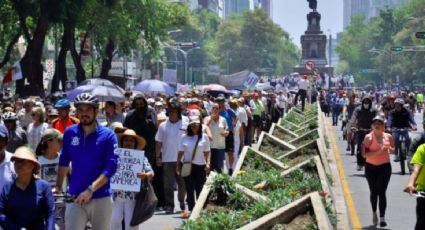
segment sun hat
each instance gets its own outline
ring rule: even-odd
[[[118,134],[118,137],[119,143],[122,143],[123,138],[127,136],[132,137],[136,139],[137,144],[136,148],[139,149],[144,149],[144,148],[146,144],[146,140],[142,137],[137,135],[135,131],[131,129],[127,129],[122,133]]]
[[[64,135],[57,130],[52,128],[48,128],[50,129],[47,129],[43,132],[40,140],[38,144],[35,152],[37,156],[42,155],[42,152],[46,142],[55,138],[62,139]]]
[[[26,147],[19,147],[12,156],[10,161],[14,161],[18,159],[23,160],[31,161],[34,164],[37,171],[41,168],[40,164],[36,158],[35,154],[34,153],[30,148]]]
[[[109,125],[110,126],[108,127],[116,133],[122,133],[127,129],[125,128],[124,128],[122,123],[120,122],[113,122]]]

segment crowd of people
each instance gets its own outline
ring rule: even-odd
[[[93,95],[86,93],[80,94],[72,102],[63,94],[50,98],[33,97],[23,100],[19,98],[7,98],[1,102],[2,116],[0,127],[0,229],[84,229],[88,224],[93,229],[139,229],[130,223],[137,198],[137,192],[125,191],[111,189],[111,178],[117,172],[118,163],[117,148],[144,150],[143,172],[133,172],[145,183],[152,183],[156,195],[158,199],[157,210],[169,215],[181,210],[182,217],[188,217],[194,206],[210,171],[232,174],[242,147],[255,143],[261,131],[266,130],[284,114],[294,103],[296,95],[281,91],[274,93],[255,91],[250,93],[242,92],[240,96],[220,94],[215,96],[195,91],[168,96],[164,94],[149,97],[142,94],[133,95],[128,91],[124,100],[117,102],[110,101],[102,102]],[[61,197],[66,197],[64,208],[59,208]],[[188,172],[186,163],[192,163]],[[305,92],[299,96],[305,100]],[[176,201],[174,195],[175,189],[178,195]]]
[[[406,137],[411,164],[411,177],[405,191],[410,193],[425,191],[424,172],[421,168],[425,157],[425,133],[411,141],[408,129],[417,129],[413,114],[423,108],[423,94],[394,94],[382,95],[363,91],[331,90],[314,89],[307,78],[301,76],[297,83],[297,92],[279,84],[273,92],[256,91],[248,92],[244,91],[239,95],[213,95],[195,90],[170,96],[163,94],[151,96],[126,92],[124,100],[100,102],[98,98],[88,93],[81,94],[71,101],[67,99],[66,94],[59,94],[50,98],[6,99],[1,102],[0,148],[0,229],[84,229],[88,224],[93,229],[139,229],[131,221],[137,198],[137,192],[111,189],[111,179],[118,169],[117,147],[144,151],[143,171],[132,172],[144,183],[151,183],[158,201],[157,210],[169,215],[180,211],[183,217],[189,217],[210,171],[232,174],[243,146],[255,144],[262,130],[266,131],[293,106],[300,102],[303,111],[306,103],[318,100],[324,114],[331,114],[334,127],[340,124],[347,142],[347,152],[357,158],[358,171],[364,170],[370,191],[370,197],[373,213],[373,223],[385,227],[386,192],[391,176],[390,154],[395,154],[394,161],[401,160],[399,136]],[[418,198],[418,218],[417,229],[423,229],[424,223],[420,216],[424,209],[425,202]],[[58,195],[65,193],[65,208],[59,208]],[[177,189],[177,199],[173,196]]]
[[[357,170],[361,172],[364,168],[370,192],[370,200],[373,213],[372,220],[374,225],[386,226],[385,214],[387,205],[386,192],[392,173],[390,154],[394,155],[394,162],[400,162],[401,175],[405,175],[405,159],[408,163],[407,168],[412,173],[405,191],[411,193],[418,192],[418,194],[424,193],[424,170],[420,170],[424,163],[425,132],[412,140],[409,131],[417,131],[417,125],[413,115],[421,112],[424,105],[423,93],[391,92],[387,94],[382,94],[375,92],[344,90],[341,86],[338,90],[321,92],[319,98],[321,109],[328,117],[331,113],[333,126],[337,126],[340,120],[341,130],[347,143],[346,151],[351,155],[355,155],[357,160]],[[417,223],[415,229],[425,229],[423,213],[425,198],[419,197],[417,201]],[[405,142],[406,150],[401,147],[401,141]],[[425,118],[422,114],[423,123],[425,128]],[[378,200],[379,202],[379,221],[378,218]]]

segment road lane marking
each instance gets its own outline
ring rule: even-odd
[[[353,229],[362,229],[362,227],[361,222],[357,213],[353,198],[352,199],[351,193],[345,173],[342,161],[340,152],[336,141],[335,134],[333,129],[330,125],[329,119],[325,119],[326,124],[327,128],[330,133],[330,140],[332,144],[332,148],[335,155],[336,162],[343,191],[348,211],[350,216]]]

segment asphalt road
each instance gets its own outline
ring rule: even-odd
[[[400,166],[399,162],[393,162],[393,158],[391,157],[392,173],[387,192],[387,207],[386,214],[387,228],[377,228],[380,229],[413,229],[416,222],[416,216],[415,212],[416,202],[415,198],[410,196],[402,191],[405,187],[409,178],[410,174],[400,175]],[[363,229],[376,229],[372,223],[372,210],[369,198],[369,188],[363,171],[356,171],[356,158],[346,151],[346,143],[342,138],[342,133],[340,130],[340,126],[336,127],[334,125],[333,129],[337,138],[337,142],[346,177],[348,182],[352,197],[354,200],[356,210],[361,222]],[[418,125],[418,131],[413,133],[414,135],[423,131],[421,123],[423,115],[415,114],[415,119]],[[332,122],[330,118],[328,122]]]

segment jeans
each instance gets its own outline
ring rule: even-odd
[[[206,179],[205,165],[200,165],[192,164],[192,170],[190,175],[186,177],[183,178],[184,180],[187,192],[187,199],[188,207],[189,211],[192,211],[195,205],[195,195],[196,193],[196,198],[199,198],[199,196],[205,183]]]
[[[151,166],[155,174],[154,178],[153,176],[152,184],[156,197],[157,195],[158,202],[157,207],[165,207],[165,199],[163,185],[164,185],[163,180],[164,176],[163,175],[163,166],[159,167],[155,164]]]
[[[364,139],[368,132],[359,130],[354,134],[357,136],[355,136],[357,147],[357,155],[356,153],[357,161],[357,165],[360,166],[364,166],[365,164],[365,158],[362,156],[361,147],[362,144]]]
[[[415,230],[421,230],[425,229],[425,198],[417,198],[417,202],[416,211],[417,221],[415,226]]]
[[[211,148],[211,171],[216,171],[217,173],[221,173],[223,169],[223,162],[225,158],[225,149],[215,149]]]
[[[90,222],[93,230],[107,230],[111,229],[112,203],[112,197],[109,196],[104,198],[94,199],[83,205],[81,205],[74,203],[67,203],[66,207],[65,216],[65,225],[66,229],[85,229],[88,222]]]
[[[177,176],[176,171],[176,162],[166,162],[164,163],[163,164],[163,187],[165,202],[165,207],[168,208],[173,208],[174,210],[174,186],[175,182],[177,182],[178,190],[178,199],[180,203],[180,204],[184,203],[185,193],[185,188],[183,179],[179,176]]]
[[[376,212],[377,208],[378,200],[379,197],[379,207],[380,217],[384,217],[387,205],[386,195],[386,191],[391,177],[391,164],[387,163],[380,165],[374,165],[366,163],[365,171],[365,175],[369,186],[370,192],[370,200],[372,207],[373,212]]]
[[[338,119],[340,111],[339,107],[337,108],[332,108],[332,124],[336,126],[337,126],[338,122]]]
[[[133,213],[134,208],[136,204],[136,200],[125,199],[121,198],[116,198],[113,203],[111,229],[116,230],[122,229],[122,220],[124,219],[125,230],[135,230],[139,229],[138,226],[132,227],[130,225],[131,220]]]
[[[408,130],[403,130],[405,131],[396,131],[392,132],[393,137],[395,146],[395,155],[400,157],[400,144],[401,144],[399,140],[400,136],[400,135],[404,137],[406,141],[406,147],[408,148],[410,145],[410,139]],[[405,150],[408,151],[408,149]],[[408,152],[404,153],[407,154],[407,153]]]

